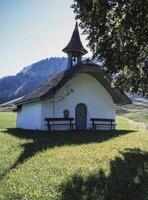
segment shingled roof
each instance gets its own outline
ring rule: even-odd
[[[39,87],[34,91],[24,97],[18,102],[17,101],[17,105],[21,105],[27,103],[40,100],[50,99],[56,92],[59,89],[73,77],[78,73],[86,73],[90,75],[100,82],[102,85],[108,92],[111,96],[115,104],[122,105],[131,103],[131,101],[124,92],[123,92],[118,89],[112,87],[110,82],[103,71],[100,66],[94,63],[89,60],[85,60],[79,65],[77,65],[69,69],[68,69],[57,75],[53,78],[48,80]]]
[[[70,42],[68,44],[63,50],[65,53],[74,52],[78,52],[76,53],[80,52],[80,54],[84,55],[88,52],[87,51],[83,46],[81,42],[78,28],[78,23],[76,22],[75,28],[72,35]]]

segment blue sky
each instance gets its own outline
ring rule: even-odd
[[[16,74],[19,71],[24,67],[45,58],[53,56],[67,56],[61,50],[66,46],[70,39],[75,23],[73,11],[70,7],[72,0],[0,0],[0,77]],[[87,43],[84,36],[81,36],[85,48]]]

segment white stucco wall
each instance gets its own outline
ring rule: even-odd
[[[36,130],[40,130],[41,128],[41,102],[33,102],[35,103],[31,103],[22,105],[22,110],[17,113],[17,128],[29,129]]]
[[[17,128],[21,128],[22,120],[22,110],[20,110],[17,112],[16,125]]]
[[[70,81],[57,91],[56,96],[55,94],[54,101],[55,117],[63,117],[63,110],[67,108],[70,112],[70,117],[75,118],[75,109],[78,103],[82,103],[86,105],[87,109],[87,128],[89,129],[91,126],[90,118],[110,118],[115,119],[115,105],[110,95],[98,81],[91,76],[84,73],[80,73],[73,77]],[[50,100],[34,102],[28,104],[24,104],[21,111],[17,113],[17,127],[20,128],[26,129],[43,130],[47,130],[46,123],[44,119],[47,117],[53,117],[53,101],[51,98]]]
[[[74,77],[57,92],[54,98],[55,110],[55,117],[63,117],[63,110],[67,108],[70,112],[70,117],[74,117],[75,119],[75,111],[76,105],[80,103],[84,103],[86,105],[87,109],[87,128],[89,129],[91,126],[90,118],[110,118],[115,119],[115,104],[114,104],[111,96],[98,81],[88,74],[80,73]],[[45,126],[45,123],[44,118],[47,117],[53,117],[53,104],[52,100],[42,101],[42,116],[41,129],[46,130],[47,130],[47,126]]]

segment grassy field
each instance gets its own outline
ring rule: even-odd
[[[0,130],[3,129],[12,128],[13,126],[13,129],[16,125],[16,113],[10,112],[0,112]]]
[[[148,125],[148,106],[147,104],[143,105],[135,105],[134,103],[129,105],[123,106],[118,108],[118,113],[126,118],[130,119],[136,122],[139,122],[144,123]]]
[[[148,200],[148,131],[136,130],[136,124],[123,117],[118,117],[118,131],[103,133],[78,132],[72,133],[53,133],[25,131],[15,129],[15,113],[0,113],[0,200]]]

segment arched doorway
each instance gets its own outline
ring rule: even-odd
[[[87,108],[85,104],[81,103],[77,105],[75,111],[75,118],[76,130],[85,130],[87,127]]]

